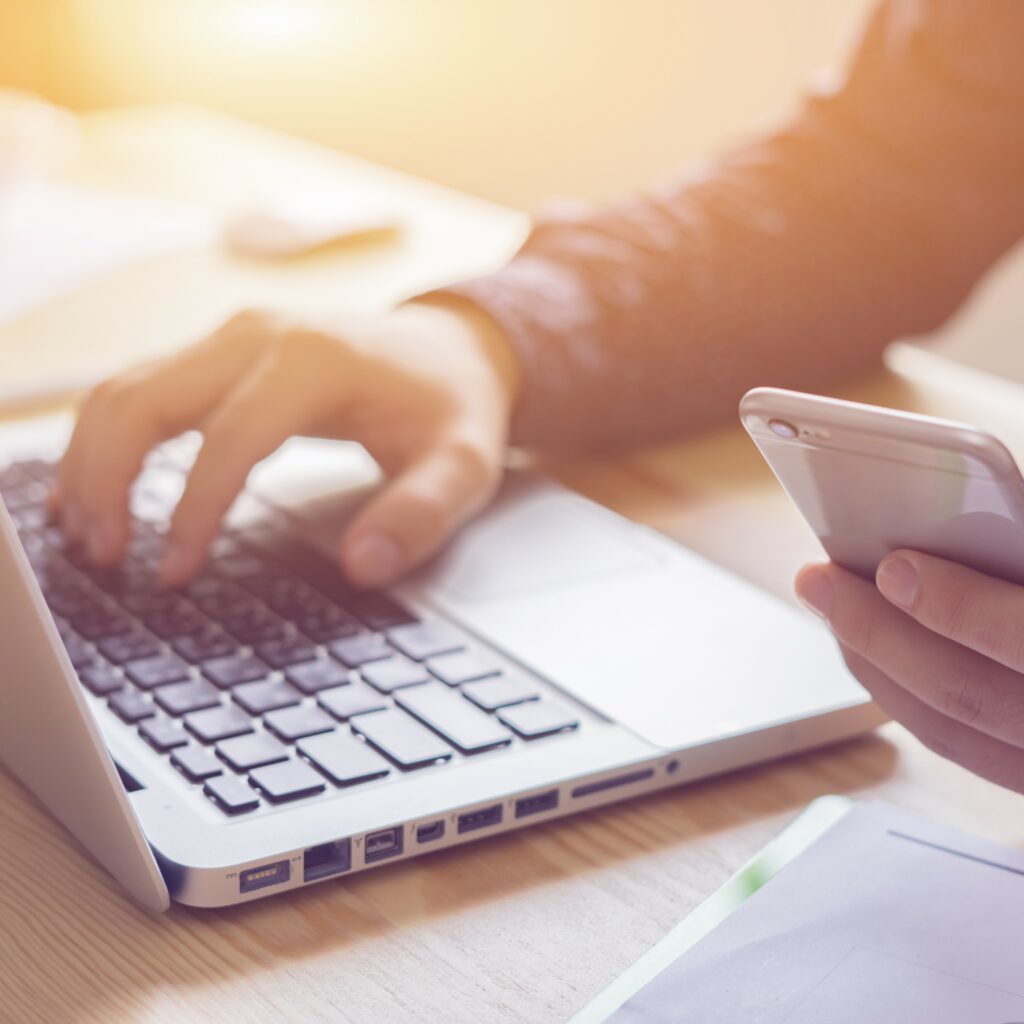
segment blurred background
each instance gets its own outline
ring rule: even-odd
[[[185,101],[235,115],[521,210],[534,211],[551,197],[599,200],[649,183],[694,159],[713,154],[785,117],[819,76],[838,66],[849,52],[872,0],[519,0],[513,3],[454,0],[0,0],[0,88],[25,89],[79,113],[113,107]],[[1024,252],[1019,251],[990,275],[965,310],[941,333],[936,347],[966,362],[1024,380],[1024,352],[1018,325],[1024,317]]]
[[[447,0],[0,0],[0,85],[24,87],[77,110],[154,101],[191,100],[245,117],[516,207],[530,210],[552,195],[602,198],[652,180],[696,155],[708,153],[786,112],[815,73],[842,58],[869,3],[865,0],[521,0],[511,3]]]

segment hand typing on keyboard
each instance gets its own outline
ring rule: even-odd
[[[470,309],[413,302],[383,317],[321,328],[263,312],[246,312],[233,318],[210,337],[172,357],[111,379],[85,399],[52,496],[52,505],[70,539],[83,543],[94,563],[107,566],[120,560],[130,539],[129,491],[148,451],[160,441],[197,427],[205,438],[172,519],[161,563],[162,577],[176,585],[191,579],[201,566],[221,520],[255,464],[295,433],[359,440],[391,479],[352,522],[341,542],[341,564],[351,580],[361,586],[384,586],[435,552],[455,528],[489,501],[500,480],[516,375],[510,350],[492,323]]]

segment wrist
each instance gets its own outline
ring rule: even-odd
[[[516,351],[505,333],[497,322],[483,310],[466,298],[442,292],[437,292],[411,299],[400,308],[433,318],[438,329],[464,340],[468,348],[476,353],[497,386],[510,414],[516,405],[521,384],[521,371]]]

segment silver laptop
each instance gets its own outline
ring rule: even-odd
[[[879,724],[881,715],[843,668],[826,631],[812,619],[656,534],[538,477],[512,476],[497,503],[424,572],[387,595],[355,592],[339,576],[331,553],[341,522],[376,471],[357,446],[295,440],[258,469],[231,515],[204,574],[179,591],[162,588],[153,576],[162,533],[196,448],[188,435],[152,453],[132,495],[136,524],[128,558],[116,569],[98,570],[46,520],[43,502],[70,425],[65,418],[45,418],[0,429],[0,657],[3,691],[0,754],[9,768],[142,904],[164,910],[172,899],[193,906],[226,906],[333,879],[851,736]]]

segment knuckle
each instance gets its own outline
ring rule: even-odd
[[[833,628],[844,644],[854,649],[870,661],[875,663],[880,641],[880,616],[871,608],[858,608],[851,611],[844,617],[833,623]]]
[[[116,377],[102,383],[91,393],[89,401],[91,408],[101,408],[116,418],[125,418],[131,416],[144,405],[143,400],[146,378],[140,374],[136,373]]]
[[[940,627],[946,635],[956,637],[963,636],[969,631],[970,623],[970,605],[966,590],[962,588],[957,588],[944,600],[938,611]]]
[[[1001,642],[1006,654],[1006,663],[1016,671],[1024,672],[1024,629],[1016,623],[1008,625],[1001,637]]]
[[[944,759],[955,762],[959,762],[959,751],[949,738],[933,728],[921,728],[913,731],[918,740],[928,749]]]
[[[447,451],[458,472],[471,486],[474,490],[487,490],[497,486],[500,476],[500,467],[497,461],[487,447],[478,441],[461,438],[451,442]]]
[[[275,315],[270,310],[258,307],[248,307],[234,313],[224,324],[224,330],[227,334],[241,336],[251,335],[265,328],[268,323],[272,321]]]
[[[976,723],[983,715],[987,709],[986,689],[983,682],[970,667],[964,667],[957,670],[951,681],[941,689],[938,704],[938,710],[946,715],[969,725]]]
[[[324,337],[322,333],[305,325],[293,323],[282,327],[277,336],[274,349],[278,361],[288,366],[304,363],[310,359],[319,357],[324,348]]]

